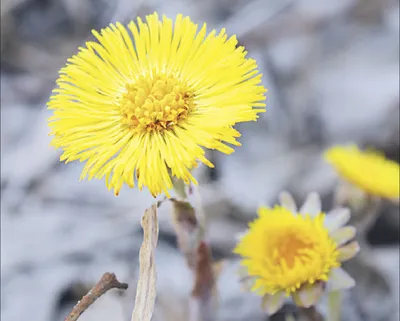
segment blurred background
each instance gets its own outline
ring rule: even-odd
[[[258,298],[241,292],[236,276],[237,260],[231,253],[235,240],[234,235],[245,228],[247,222],[255,217],[259,203],[273,205],[280,191],[289,190],[300,203],[309,191],[317,191],[322,195],[324,211],[329,209],[337,179],[335,172],[322,160],[321,153],[332,144],[355,142],[361,147],[370,146],[382,151],[390,158],[399,161],[399,1],[351,0],[331,1],[309,0],[136,0],[1,0],[1,318],[5,321],[62,321],[74,304],[106,271],[115,272],[121,282],[134,282],[127,292],[112,291],[103,297],[81,317],[81,321],[128,321],[132,309],[138,253],[142,239],[140,217],[153,200],[148,194],[124,188],[118,198],[106,190],[104,181],[77,182],[83,165],[78,163],[62,164],[58,161],[60,153],[49,146],[46,103],[61,66],[90,36],[90,29],[99,29],[114,21],[125,22],[156,11],[172,18],[178,13],[189,15],[197,23],[207,22],[210,28],[226,28],[229,35],[236,34],[240,42],[258,62],[268,89],[267,110],[257,122],[240,125],[242,146],[233,155],[209,154],[217,169],[212,170],[201,167],[197,170],[203,204],[210,221],[208,235],[215,259],[229,258],[218,282],[219,300],[218,321],[267,320],[260,310]],[[371,266],[357,270],[359,289],[348,292],[344,305],[344,321],[394,321],[399,319],[399,207],[383,202],[378,219],[366,235],[371,248]],[[154,320],[179,320],[179,309],[190,291],[191,277],[179,252],[169,218],[169,209],[166,205],[160,212],[160,238],[157,253],[158,279],[158,296]],[[271,320],[285,320],[278,315]]]

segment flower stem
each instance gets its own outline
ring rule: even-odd
[[[173,178],[172,183],[173,181],[173,187],[178,197],[179,196],[182,200],[186,200],[187,199],[186,186],[184,182],[183,181],[179,179]]]
[[[328,298],[328,308],[329,306],[328,313],[328,320],[326,321],[340,321],[341,319],[341,309],[342,293],[339,291],[333,291],[329,293]]]

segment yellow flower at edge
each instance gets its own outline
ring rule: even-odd
[[[372,151],[362,151],[355,146],[343,147],[345,146],[336,146],[329,149],[325,152],[325,158],[336,170],[344,179],[354,185],[361,190],[372,195],[395,200],[400,198],[400,167],[398,163],[387,159],[384,156]]]
[[[74,55],[62,69],[47,107],[55,112],[49,121],[53,137],[52,145],[63,150],[60,160],[67,162],[77,160],[86,162],[81,178],[105,178],[107,185],[117,196],[123,184],[141,189],[146,186],[154,197],[163,192],[169,197],[168,191],[172,188],[172,177],[197,184],[190,170],[201,162],[213,168],[213,163],[206,159],[204,148],[217,150],[228,155],[235,150],[229,145],[241,146],[237,139],[241,134],[232,127],[238,122],[255,121],[259,113],[265,111],[265,89],[261,84],[261,77],[255,60],[247,58],[245,48],[239,45],[235,36],[228,38],[224,29],[218,33],[214,30],[207,35],[206,23],[200,28],[188,18],[178,14],[174,22],[164,16],[161,21],[156,13],[147,16],[144,23],[139,17],[136,24],[132,21],[125,27],[119,23],[113,24],[99,32],[93,31],[97,41],[90,41]]]
[[[321,204],[319,196],[315,193],[311,193],[299,212],[292,197],[287,192],[280,195],[281,205],[271,208],[261,207],[258,212],[259,216],[250,224],[248,231],[242,234],[234,252],[242,257],[241,263],[242,267],[241,275],[242,280],[249,290],[255,292],[263,297],[263,309],[269,314],[273,314],[282,306],[285,296],[291,296],[298,306],[309,307],[317,302],[325,288],[329,291],[348,288],[354,286],[354,280],[340,267],[342,262],[351,258],[360,250],[357,242],[349,242],[355,235],[355,228],[351,226],[344,226],[351,216],[347,209],[337,209],[325,214],[321,212]]]

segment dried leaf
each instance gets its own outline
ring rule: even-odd
[[[143,229],[144,234],[139,256],[140,272],[135,301],[135,306],[132,315],[131,321],[150,321],[153,313],[156,296],[156,280],[155,249],[157,245],[159,229],[158,228],[157,205],[153,205],[152,207],[146,210],[142,218],[141,224]]]

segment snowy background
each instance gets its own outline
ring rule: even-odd
[[[330,1],[310,0],[156,0],[140,1],[116,0],[1,0],[1,320],[6,321],[61,321],[77,300],[107,271],[116,273],[121,282],[134,281],[141,238],[140,216],[153,200],[146,193],[125,189],[118,198],[108,192],[103,181],[77,182],[83,165],[76,163],[65,165],[58,162],[59,152],[50,148],[46,118],[50,115],[44,107],[60,67],[90,36],[90,30],[117,21],[125,22],[155,11],[172,17],[179,12],[189,16],[197,23],[207,22],[212,29],[226,27],[228,34],[237,34],[239,41],[258,62],[268,89],[267,111],[258,122],[240,125],[243,146],[232,155],[209,154],[217,169],[200,168],[197,174],[206,211],[211,220],[208,234],[215,258],[231,258],[219,280],[219,321],[268,320],[260,311],[258,298],[241,292],[235,276],[237,261],[231,254],[235,233],[240,232],[254,215],[259,203],[273,204],[281,190],[288,189],[300,201],[312,190],[322,194],[325,210],[330,208],[336,175],[321,158],[322,150],[335,143],[355,142],[361,146],[372,146],[383,151],[390,158],[399,161],[399,1],[351,0]],[[399,211],[395,206],[384,203],[380,210],[380,217],[367,236],[373,250],[370,256],[374,266],[357,269],[358,290],[347,292],[344,310],[345,321],[393,321],[399,319]],[[172,320],[178,320],[181,305],[190,290],[190,275],[178,250],[169,220],[168,206],[160,212],[160,239],[157,255],[159,293],[155,320],[162,320],[167,306]],[[128,292],[111,291],[90,308],[79,321],[127,321],[133,305],[133,282]],[[271,320],[284,320],[281,314]]]

